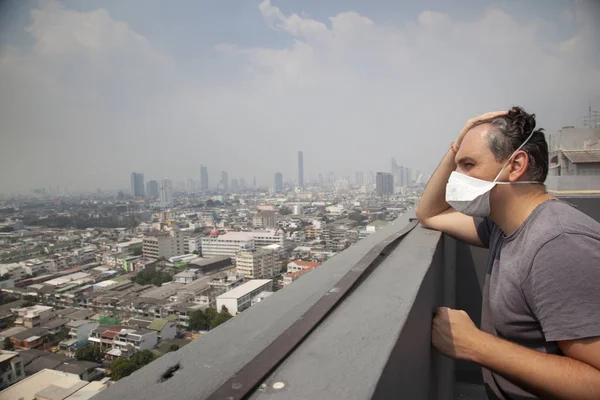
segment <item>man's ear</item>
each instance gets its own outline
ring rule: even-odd
[[[514,182],[519,180],[526,175],[529,163],[529,158],[527,153],[523,150],[519,150],[513,157],[510,165],[509,181]]]

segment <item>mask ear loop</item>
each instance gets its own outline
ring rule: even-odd
[[[529,140],[535,132],[536,131],[532,131],[531,133],[523,143],[514,151],[495,178],[493,182],[496,183],[505,183],[503,182],[496,182],[497,180],[508,165],[514,155],[524,147],[524,146]],[[522,182],[525,183],[529,183],[529,181],[527,182]]]

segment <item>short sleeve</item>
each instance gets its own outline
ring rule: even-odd
[[[492,221],[487,217],[481,218],[483,217],[473,217],[474,222],[477,232],[479,238],[485,248],[489,248],[490,237],[492,230]]]
[[[529,290],[524,290],[541,325],[546,341],[572,340],[600,336],[600,239],[581,234],[562,233],[542,246],[534,258],[530,272],[525,282]]]

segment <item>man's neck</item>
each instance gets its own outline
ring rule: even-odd
[[[538,190],[529,191],[519,190],[521,188],[515,188],[514,192],[500,201],[498,205],[493,207],[493,211],[490,217],[501,229],[506,237],[515,232],[525,221],[534,210],[538,206],[545,201],[551,199],[555,199],[555,197],[549,194],[542,187]]]

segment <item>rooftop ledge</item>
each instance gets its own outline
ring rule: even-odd
[[[410,215],[406,215],[341,253],[285,288],[176,352],[169,353],[95,396],[93,400],[166,399],[338,399],[485,399],[480,368],[472,363],[456,362],[442,356],[430,347],[430,333],[433,311],[441,304],[466,310],[477,325],[480,321],[481,305],[481,288],[484,280],[487,251],[462,244],[436,231],[429,230],[417,225],[394,246],[385,250],[369,274],[359,280],[357,285],[338,305],[287,357],[270,369],[264,367],[274,361],[263,356],[294,336],[288,330],[293,324],[302,325],[314,315],[305,313],[324,298],[335,297],[342,278],[350,271],[362,270],[356,265],[375,247],[381,246],[390,236],[403,230],[410,224]],[[600,197],[573,197],[565,198],[593,218],[600,220]],[[243,375],[235,374],[252,361],[258,367],[250,372],[260,377],[257,387],[246,388],[241,384]],[[247,389],[251,389],[247,398],[240,395]]]
[[[393,247],[377,258],[376,264],[341,301],[287,357],[273,369],[265,368],[265,376],[246,398],[240,395],[223,396],[214,393],[225,384],[229,385],[237,373],[271,344],[294,323],[334,287],[373,248],[409,225],[411,215],[404,215],[392,223],[347,249],[297,281],[176,352],[169,353],[95,396],[93,400],[116,399],[239,399],[383,399],[396,398],[419,399],[485,398],[478,366],[456,363],[433,350],[430,343],[431,318],[435,309],[442,305],[466,309],[475,322],[479,322],[482,274],[473,265],[485,265],[485,252],[473,249],[437,232],[417,225]],[[454,278],[458,272],[460,280]]]

